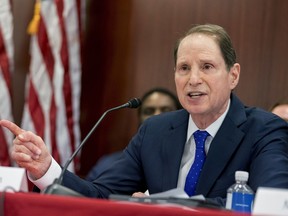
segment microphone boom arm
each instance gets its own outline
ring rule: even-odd
[[[110,112],[116,110],[124,108],[138,108],[141,104],[141,100],[137,98],[135,98],[130,100],[126,103],[122,105],[112,108],[111,108],[104,112],[100,118],[86,136],[67,161],[62,169],[62,170],[59,177],[54,180],[53,184],[49,185],[43,192],[45,194],[62,194],[69,195],[78,196],[81,195],[77,193],[70,189],[63,186],[62,185],[63,177],[65,172],[68,168],[69,165],[82,148],[83,146],[101,122],[106,115]]]
[[[121,105],[117,107],[112,108],[104,112],[100,118],[95,124],[88,134],[85,137],[81,143],[74,152],[69,159],[65,164],[58,179],[54,182],[61,185],[62,183],[64,173],[68,168],[68,167],[72,161],[76,156],[82,148],[82,147],[90,137],[95,130],[101,122],[103,119],[109,112],[123,108],[128,107],[127,103],[122,105]]]

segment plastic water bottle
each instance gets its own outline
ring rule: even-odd
[[[236,183],[229,187],[227,191],[226,208],[240,212],[252,213],[250,212],[252,212],[254,196],[254,192],[247,184],[248,179],[249,177],[249,173],[244,171],[236,171],[235,174],[235,179]]]

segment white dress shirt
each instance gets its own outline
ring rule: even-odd
[[[195,155],[195,148],[196,146],[193,134],[195,131],[200,130],[195,124],[192,118],[190,114],[188,125],[186,144],[185,145],[179,172],[177,188],[182,188],[184,189],[186,178],[191,167],[194,161]],[[226,116],[230,106],[230,99],[227,108],[223,114],[214,122],[205,129],[201,129],[208,132],[210,136],[208,136],[205,142],[205,151],[207,156],[209,149],[209,148],[212,141],[224,120],[225,116]]]

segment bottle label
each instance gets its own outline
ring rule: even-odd
[[[254,198],[254,194],[245,194],[237,192],[234,192],[232,195],[232,209],[236,211],[243,212],[252,212],[253,202]]]
[[[226,209],[231,209],[232,207],[232,193],[227,193],[226,204]]]

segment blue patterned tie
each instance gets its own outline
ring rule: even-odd
[[[208,132],[204,131],[197,130],[193,135],[194,135],[194,139],[196,144],[195,157],[194,161],[190,169],[186,178],[185,187],[184,189],[186,193],[190,196],[194,195],[195,194],[196,186],[206,158],[205,147],[205,141],[209,134]]]

